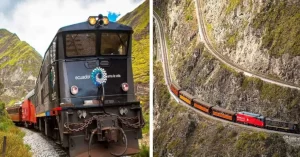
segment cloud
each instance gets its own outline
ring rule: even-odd
[[[42,0],[44,1],[36,0],[25,0],[15,1],[5,0],[1,0],[0,5],[0,24],[0,28],[5,28],[12,32],[17,34],[21,40],[25,40],[27,42],[32,46],[43,56],[58,29],[64,26],[80,22],[87,20],[88,16],[101,14],[106,15],[110,13],[121,16],[115,18],[119,18],[127,13],[131,11],[146,0]],[[14,8],[8,12],[10,13],[5,12],[8,8]]]

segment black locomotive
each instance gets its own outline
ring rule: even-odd
[[[33,126],[58,142],[69,151],[69,156],[118,156],[135,154],[139,152],[139,148],[138,139],[142,138],[142,134],[141,129],[144,124],[140,102],[135,99],[133,78],[131,53],[132,35],[133,31],[131,27],[114,22],[110,22],[107,17],[101,15],[97,16],[90,16],[86,22],[71,25],[60,28],[51,43],[45,54],[35,88],[35,94],[30,100],[34,104],[36,113],[36,122]]]

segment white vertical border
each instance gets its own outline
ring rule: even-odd
[[[150,122],[149,129],[149,143],[150,143],[149,147],[150,157],[153,157],[153,108],[154,104],[153,99],[153,81],[154,83],[153,76],[153,0],[149,0],[150,12],[149,11],[150,15],[149,22],[150,26],[149,28],[150,36],[149,40],[150,40],[150,60],[150,75],[149,73],[150,78],[149,87],[150,85],[149,95],[150,93],[149,104],[150,109],[149,113],[150,115],[149,124]]]

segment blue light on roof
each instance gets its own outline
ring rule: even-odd
[[[252,112],[241,111],[243,112],[238,112],[240,113],[248,115],[254,117],[260,118],[264,118],[265,117],[259,114],[251,113]]]
[[[113,22],[115,22],[120,15],[120,14],[112,12],[109,12],[108,15],[108,19]]]

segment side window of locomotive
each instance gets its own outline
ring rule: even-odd
[[[66,56],[68,57],[87,56],[92,56],[96,55],[96,37],[95,33],[77,33],[79,34],[73,33],[75,34],[67,34],[65,38],[65,44]]]
[[[56,59],[56,37],[53,41],[51,49],[50,58],[52,64]]]
[[[125,55],[127,54],[128,40],[129,37],[127,33],[101,33],[101,42],[100,51],[101,55]]]

